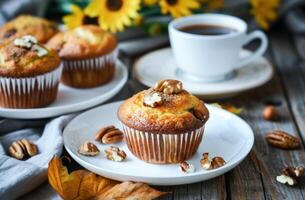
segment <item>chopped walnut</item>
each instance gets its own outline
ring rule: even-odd
[[[86,141],[79,147],[78,152],[79,153],[86,156],[94,156],[98,155],[100,151],[99,150],[96,145],[88,141]]]
[[[182,172],[187,173],[194,173],[195,171],[195,169],[194,165],[191,164],[185,161],[184,161],[180,163],[179,167]]]
[[[218,168],[224,165],[225,164],[225,160],[222,157],[218,156],[215,157],[211,159],[209,156],[209,153],[205,153],[204,152],[203,157],[200,161],[201,165],[203,169],[208,169],[206,170],[214,169]]]
[[[163,102],[163,100],[162,95],[157,92],[153,91],[148,91],[150,92],[145,93],[143,99],[143,105],[148,106],[153,108],[158,106],[162,104]]]
[[[117,162],[121,162],[126,159],[127,156],[125,152],[117,147],[113,146],[110,147],[106,149],[105,150],[105,155],[107,159]]]

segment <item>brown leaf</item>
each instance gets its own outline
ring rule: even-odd
[[[62,198],[66,200],[87,200],[91,199],[106,200],[115,199],[122,200],[135,199],[148,200],[156,198],[162,195],[166,194],[166,192],[161,192],[156,190],[152,188],[146,184],[142,183],[125,182],[121,183],[103,177],[95,174],[86,170],[76,170],[69,174],[66,167],[62,165],[62,163],[60,159],[54,156],[49,163],[48,172],[48,176],[49,182],[53,188],[57,191]]]

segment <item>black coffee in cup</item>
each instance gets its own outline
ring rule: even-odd
[[[234,29],[229,27],[215,25],[199,24],[195,24],[197,25],[193,25],[185,26],[179,29],[181,31],[187,33],[201,35],[223,35],[233,33],[238,31]]]

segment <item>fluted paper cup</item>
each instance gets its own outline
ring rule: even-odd
[[[79,88],[86,88],[95,87],[106,83],[110,81],[114,77],[115,71],[115,66],[117,55],[117,49],[106,55],[100,56],[95,58],[78,60],[62,60],[64,66],[63,71],[62,79],[62,83],[69,86]]]
[[[48,105],[53,102],[56,98],[61,75],[63,67],[61,63],[56,69],[50,72],[40,75],[32,77],[13,78],[11,77],[0,77],[0,106],[8,108],[31,108],[42,107]]]
[[[172,134],[156,133],[140,131],[133,128],[129,127],[122,123],[125,141],[130,151],[139,159],[149,163],[161,164],[176,163],[186,160],[192,157],[196,152],[202,140],[203,135],[204,131],[204,125],[200,128],[193,131],[182,133]]]

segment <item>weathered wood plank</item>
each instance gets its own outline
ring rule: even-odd
[[[290,111],[289,103],[286,98],[281,82],[277,73],[276,74],[272,81],[266,85],[242,96],[241,96],[230,101],[235,103],[238,102],[245,110],[242,117],[248,121],[255,133],[255,144],[249,158],[231,172],[229,174],[229,183],[231,199],[304,199],[303,191],[300,190],[300,187],[293,188],[277,183],[275,179],[285,165],[290,165],[295,166],[304,164],[305,160],[303,149],[294,151],[287,151],[274,148],[268,145],[265,140],[265,133],[273,129],[279,129],[284,130],[295,135],[298,135],[298,129],[294,122],[293,117]],[[281,114],[281,120],[274,122],[265,121],[261,116],[262,110],[267,102],[275,102]],[[258,176],[259,174],[262,184],[259,183]],[[245,162],[250,162],[246,164]]]
[[[305,88],[305,61],[300,59],[296,50],[290,37],[285,37],[282,32],[277,34],[272,34],[271,41],[271,48],[273,56],[278,67],[279,73],[286,90],[288,100],[295,119],[297,123],[300,134],[305,142],[305,94],[304,96]]]

